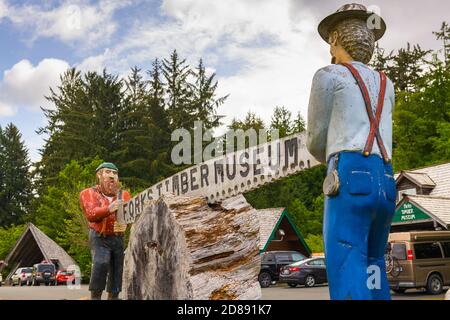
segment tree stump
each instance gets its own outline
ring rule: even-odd
[[[128,299],[171,299],[196,300],[261,299],[261,290],[258,280],[260,266],[259,247],[259,222],[256,210],[250,206],[242,195],[227,199],[220,203],[209,206],[205,198],[166,195],[147,206],[132,227],[128,246],[125,256],[123,279],[123,298]]]

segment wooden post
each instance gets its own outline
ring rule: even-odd
[[[259,241],[259,222],[256,210],[251,207],[242,195],[236,196],[209,206],[205,198],[166,195],[148,205],[132,226],[129,243],[125,257],[123,280],[123,298],[128,299],[257,299],[261,299],[261,289],[257,278],[260,270]]]

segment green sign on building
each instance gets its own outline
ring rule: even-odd
[[[431,218],[428,215],[418,208],[413,204],[409,202],[405,202],[404,204],[397,209],[395,213],[393,218],[392,223],[411,222],[418,220],[426,220]]]

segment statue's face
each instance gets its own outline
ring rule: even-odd
[[[102,192],[106,195],[110,196],[114,196],[117,194],[119,187],[119,182],[118,173],[116,170],[105,168],[103,168],[97,172],[97,176]]]

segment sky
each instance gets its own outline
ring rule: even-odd
[[[70,1],[60,0],[0,0],[0,126],[4,127],[12,121],[21,131],[32,162],[41,159],[38,151],[45,141],[35,131],[47,123],[40,107],[53,108],[44,97],[58,85],[60,74],[70,67],[76,67],[83,72],[104,70],[125,77],[134,65],[148,71],[154,58],[167,58],[174,49],[194,67],[201,57],[209,72],[215,72],[218,83],[218,96],[230,95],[218,111],[228,125],[233,117],[242,118],[250,110],[260,116],[268,125],[274,106],[285,106],[295,115],[298,111],[306,118],[311,81],[316,70],[328,64],[330,60],[328,45],[317,34],[319,21],[349,1],[271,0],[77,0]],[[375,1],[359,1],[383,16],[387,26],[386,34],[379,42],[380,46],[390,51],[404,47],[406,43],[419,44],[425,49],[438,49],[441,45],[431,33],[439,29],[443,21],[449,21],[450,1],[445,0]]]

